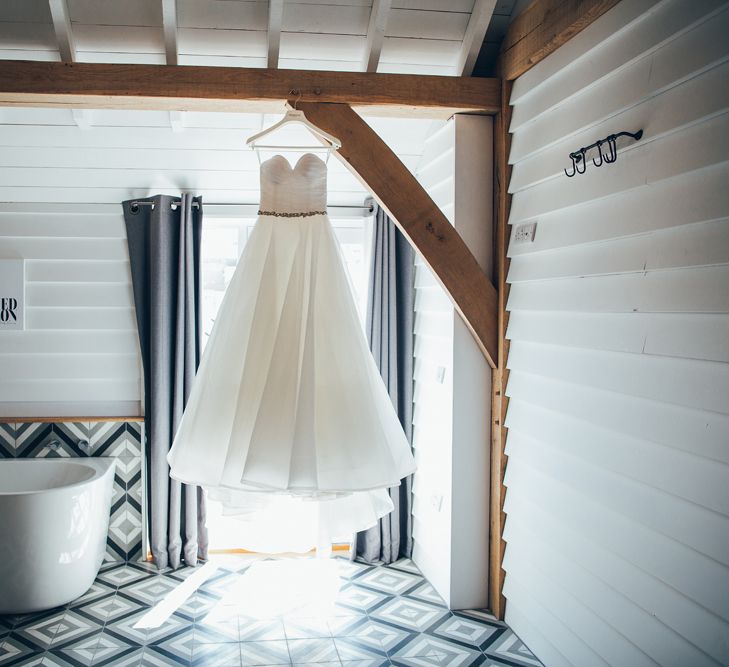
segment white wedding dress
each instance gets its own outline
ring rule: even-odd
[[[285,550],[287,530],[300,536],[288,548],[301,551],[331,537],[347,535],[374,525],[394,507],[387,491],[416,469],[412,453],[373,358],[360,323],[343,260],[326,211],[326,164],[313,154],[304,154],[293,169],[281,155],[262,163],[260,216],[244,249],[217,316],[168,459],[174,479],[204,487],[212,499],[222,501],[226,510],[249,522],[246,547],[264,551]],[[272,522],[278,523],[274,543],[266,545]]]

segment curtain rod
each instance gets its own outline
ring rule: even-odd
[[[328,205],[327,208],[335,209],[339,208],[348,209],[355,209],[360,208],[364,211],[370,213],[374,212],[374,204],[367,200],[363,206],[353,206],[341,204],[336,204]],[[259,203],[232,203],[228,202],[224,203],[205,202],[205,206],[243,206],[258,207]],[[131,201],[130,208],[132,212],[137,212],[140,206],[150,206],[154,209],[154,202],[150,201]],[[182,200],[174,200],[170,202],[171,209],[176,209],[180,204]],[[198,202],[193,201],[191,205],[195,208],[199,208]]]

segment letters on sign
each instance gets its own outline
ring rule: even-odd
[[[24,330],[25,295],[25,272],[24,259],[0,259],[0,332],[10,330]]]

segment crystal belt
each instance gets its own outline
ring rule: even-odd
[[[257,215],[263,215],[270,216],[291,218],[296,217],[308,217],[318,215],[326,215],[326,211],[319,211],[297,212],[277,212],[273,211],[259,210]]]

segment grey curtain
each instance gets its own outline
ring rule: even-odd
[[[144,369],[148,512],[151,551],[158,568],[179,567],[183,558],[186,565],[196,565],[198,560],[207,558],[207,533],[205,525],[205,498],[200,487],[184,485],[170,478],[166,457],[180,421],[200,359],[201,347],[201,300],[200,261],[202,200],[184,193],[179,206],[171,208],[172,197],[158,195],[141,201],[153,204],[139,206],[130,201],[122,202],[127,233],[136,314]]]
[[[414,252],[410,244],[383,210],[376,205],[375,210],[367,310],[366,329],[371,350],[408,439],[412,444],[413,388],[414,257]],[[412,475],[402,480],[400,486],[389,490],[395,509],[371,529],[358,533],[356,541],[356,556],[367,562],[391,563],[401,557],[410,557],[412,553]]]

